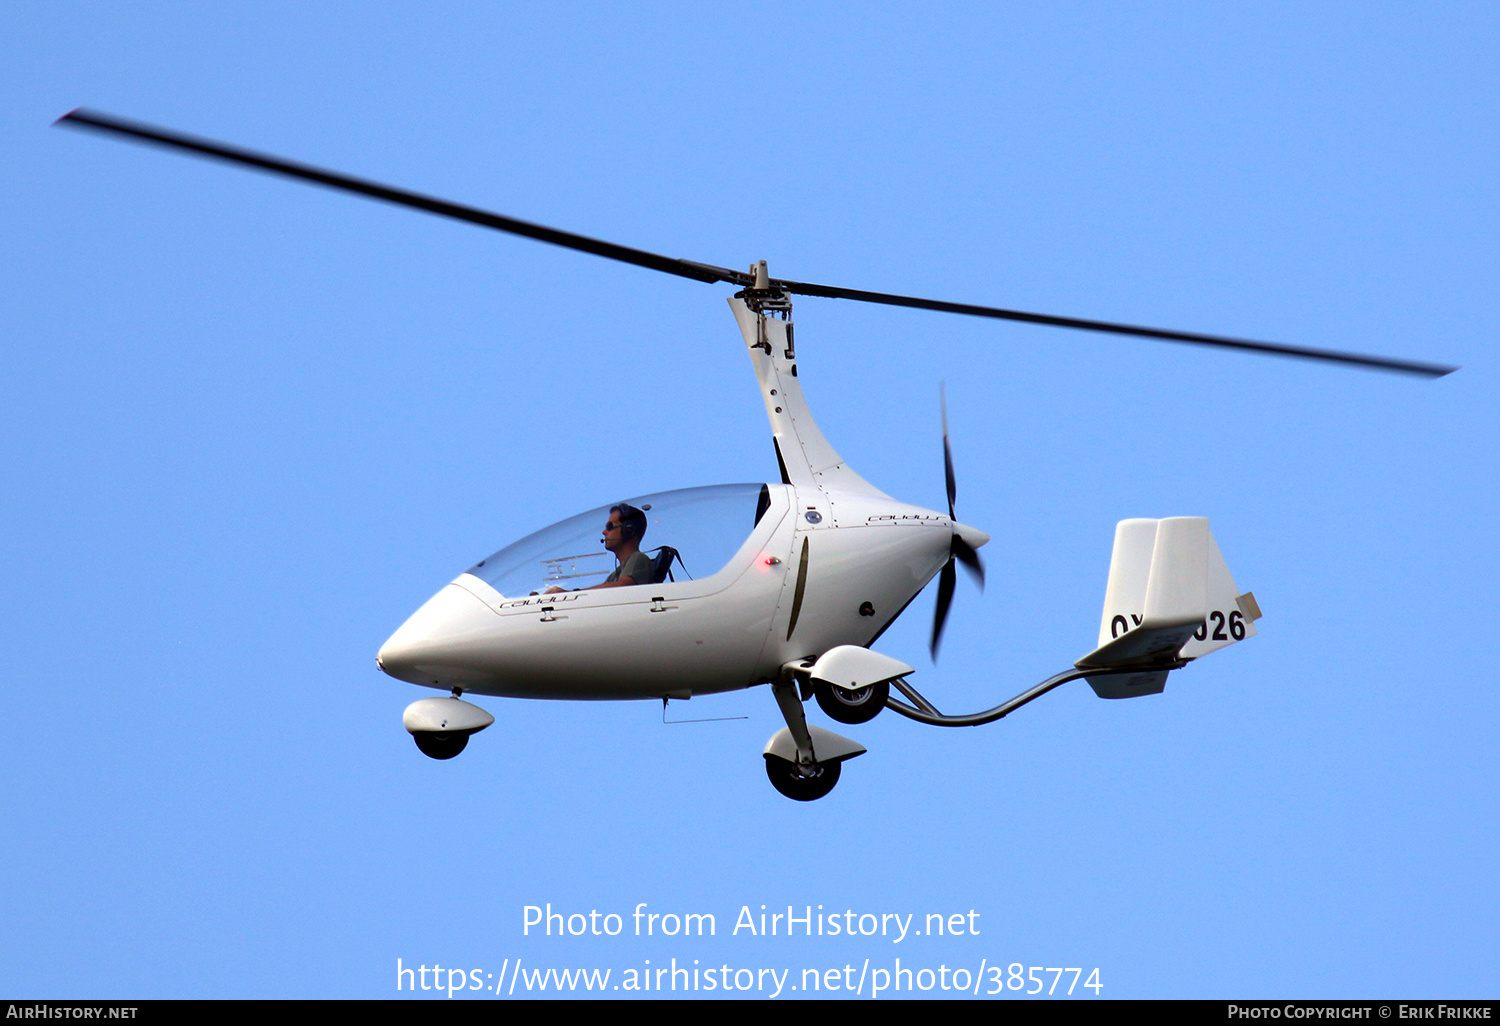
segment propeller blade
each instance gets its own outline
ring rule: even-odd
[[[1435,378],[1451,373],[1459,367],[1339,351],[1083,319],[1057,316],[806,283],[773,279],[771,285],[793,294],[844,299],[1060,327],[1243,350],[1344,364]]]
[[[753,274],[680,258],[672,258],[544,226],[409,191],[95,111],[80,108],[59,118],[56,125],[99,131],[320,184],[329,187],[697,281],[709,283],[725,282],[748,289],[756,285]],[[893,305],[1059,327],[1235,349],[1331,362],[1430,377],[1442,377],[1458,367],[1329,350],[1043,314],[770,278],[769,288],[794,294]]]
[[[985,584],[985,571],[982,558],[977,551],[966,541],[955,533],[952,538],[950,551],[952,558],[963,564],[971,574],[982,591]]]
[[[931,658],[936,662],[941,638],[943,632],[955,589],[956,577],[953,560],[951,558],[944,566],[941,572],[930,645]]]
[[[708,283],[724,281],[743,286],[753,283],[748,273],[668,257],[543,226],[370,181],[193,136],[81,108],[64,115],[55,124],[108,133],[308,181],[333,188],[459,220],[663,272]]]
[[[940,402],[942,418],[946,489],[950,516],[950,520],[955,520],[956,481],[949,438],[948,421],[946,407],[946,390],[945,381],[940,384]]]

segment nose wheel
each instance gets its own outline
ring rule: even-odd
[[[425,731],[421,731],[412,735],[417,746],[422,753],[434,759],[443,760],[454,758],[463,751],[469,740],[469,734],[459,734]]]
[[[451,697],[422,699],[412,703],[403,713],[403,724],[422,753],[435,760],[446,760],[454,758],[464,750],[471,735],[494,723],[494,717],[481,708],[458,698],[461,693],[456,688]]]

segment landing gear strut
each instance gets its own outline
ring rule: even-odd
[[[763,753],[768,777],[778,793],[797,801],[812,801],[826,796],[838,782],[843,761],[864,753],[865,749],[857,743],[827,730],[806,724],[802,700],[794,678],[789,674],[772,685],[772,691],[787,725],[769,740]]]

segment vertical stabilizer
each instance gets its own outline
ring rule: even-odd
[[[1097,649],[1075,664],[1081,668],[1131,669],[1141,671],[1133,676],[1118,675],[1088,679],[1100,697],[1117,698],[1159,692],[1164,688],[1167,670],[1181,661],[1194,659],[1254,635],[1260,611],[1253,595],[1239,593],[1205,518],[1181,517],[1158,520],[1136,519],[1121,521],[1117,526]]]

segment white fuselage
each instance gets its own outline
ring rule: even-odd
[[[738,298],[729,301],[745,340],[770,421],[784,483],[767,487],[769,505],[757,516],[754,528],[722,569],[702,579],[550,594],[503,595],[473,572],[459,576],[419,609],[382,647],[378,659],[385,673],[413,683],[486,695],[558,699],[676,698],[733,690],[776,679],[791,661],[814,658],[838,645],[868,646],[948,562],[955,530],[976,548],[989,538],[941,513],[900,502],[875,488],[848,467],[822,434],[809,411],[798,379],[791,321]]]
[[[774,679],[787,662],[817,655],[837,645],[868,646],[947,562],[952,528],[948,516],[882,498],[840,495],[831,503],[821,491],[808,496],[793,485],[771,485],[771,505],[733,559],[721,571],[698,580],[507,598],[472,573],[459,576],[419,609],[384,645],[378,658],[384,672],[413,683],[486,695],[560,699],[678,698],[737,689]]]

